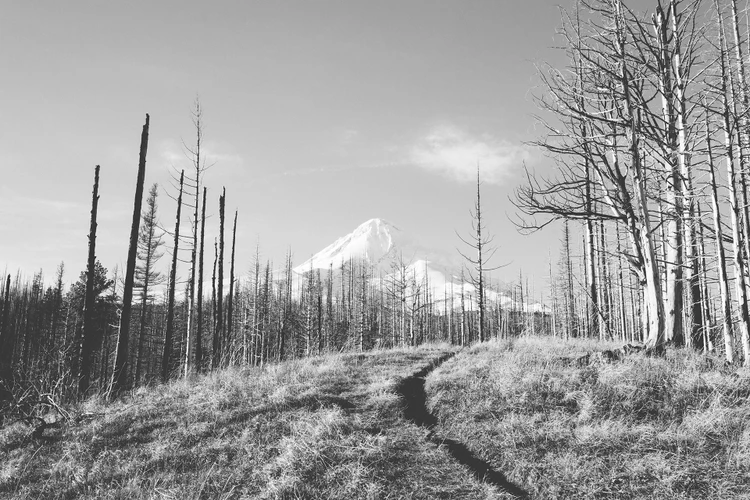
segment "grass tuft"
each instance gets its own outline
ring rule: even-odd
[[[480,498],[483,486],[457,469],[449,456],[425,441],[422,430],[406,424],[401,416],[401,404],[393,389],[399,379],[408,375],[451,349],[447,346],[426,346],[414,349],[322,356],[254,369],[234,368],[133,391],[121,400],[108,405],[102,398],[91,398],[80,406],[90,418],[36,442],[27,439],[29,429],[22,423],[0,429],[0,498],[146,499],[151,498],[198,499],[273,498]]]
[[[572,366],[563,359],[611,347],[582,340],[568,342],[531,338],[516,340],[510,349],[507,343],[491,343],[461,353],[431,374],[427,381],[430,408],[438,418],[437,432],[466,444],[472,452],[507,474],[510,479],[533,493],[534,498],[630,498],[669,499],[740,498],[747,490],[750,447],[750,406],[747,402],[750,378],[744,369],[732,374],[723,367],[721,361],[686,350],[669,350],[665,359],[635,354],[613,364],[598,361],[584,367]]]
[[[508,499],[499,476],[540,499],[648,498],[653,499],[743,498],[750,482],[750,370],[729,371],[718,358],[701,356],[686,350],[669,350],[663,359],[634,354],[612,364],[592,355],[593,363],[581,367],[566,361],[616,345],[584,341],[525,338],[509,341],[494,341],[466,348],[426,375],[427,409],[438,423],[428,429],[405,419],[405,402],[396,394],[402,380],[425,371],[435,360],[457,350],[445,345],[352,354],[333,354],[254,369],[235,368],[136,390],[112,404],[94,396],[78,409],[89,417],[65,428],[49,430],[41,439],[30,439],[30,426],[20,422],[0,428],[0,498],[101,499],[285,499],[308,498],[351,499]]]

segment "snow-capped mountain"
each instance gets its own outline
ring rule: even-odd
[[[440,254],[424,247],[416,240],[393,224],[382,219],[375,218],[367,221],[348,234],[338,239],[303,263],[293,269],[296,274],[302,275],[314,269],[327,270],[332,267],[335,273],[344,264],[359,260],[371,265],[373,270],[372,279],[376,281],[382,280],[385,284],[403,283],[408,287],[410,295],[417,291],[428,292],[431,299],[440,309],[448,309],[452,302],[454,307],[458,307],[462,296],[468,309],[476,308],[477,292],[468,275],[461,279],[461,264],[455,255]],[[488,302],[499,302],[507,307],[511,305],[511,299],[488,288],[485,294]]]
[[[297,273],[302,274],[312,269],[327,269],[331,266],[336,269],[354,259],[362,259],[375,267],[381,267],[385,264],[389,264],[403,254],[404,249],[409,246],[403,233],[397,226],[378,218],[367,221],[359,226],[352,232],[340,238],[316,254],[310,259],[294,269]]]
[[[441,255],[422,246],[419,242],[396,226],[382,219],[375,218],[367,221],[359,226],[352,232],[340,238],[294,269],[297,274],[304,274],[312,269],[328,269],[332,267],[334,271],[354,260],[361,260],[373,268],[375,277],[379,276],[385,278],[392,274],[406,274],[410,280],[419,283],[429,281],[432,287],[441,287],[450,281],[450,276],[460,274],[460,263],[456,266],[455,257],[448,255]]]

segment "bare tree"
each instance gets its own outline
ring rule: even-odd
[[[81,397],[85,395],[88,390],[90,383],[91,357],[95,340],[93,313],[95,302],[95,271],[96,257],[95,250],[96,242],[99,178],[100,165],[96,165],[95,169],[89,237],[85,295],[83,311],[83,326],[79,341],[80,360],[78,362],[78,392]]]
[[[708,155],[708,166],[710,181],[713,216],[713,225],[716,236],[717,257],[719,274],[719,285],[722,308],[722,334],[724,342],[726,359],[730,364],[734,362],[734,354],[732,332],[731,298],[729,288],[722,228],[717,185],[715,173],[713,153],[711,142],[711,131],[708,111],[706,111],[705,121],[706,135],[706,143]]]
[[[232,244],[230,262],[230,275],[229,290],[227,308],[227,333],[226,333],[228,344],[232,341],[233,325],[234,300],[235,280],[235,248],[236,240],[237,218],[237,212],[236,210],[234,219],[232,235]]]
[[[213,346],[213,368],[216,369],[222,364],[224,357],[224,350],[226,347],[224,340],[223,298],[224,294],[223,287],[224,236],[225,210],[225,187],[219,199],[219,215],[220,221],[218,254],[217,258],[218,264],[218,283],[216,291],[216,309],[214,333]]]
[[[183,141],[183,146],[191,163],[194,177],[189,179],[189,188],[193,190],[193,194],[191,226],[192,235],[191,242],[190,272],[188,280],[187,315],[185,343],[184,377],[190,373],[193,360],[193,343],[192,332],[194,328],[194,321],[196,294],[196,269],[198,265],[198,234],[200,197],[203,175],[212,166],[206,164],[205,156],[202,152],[204,127],[203,122],[203,112],[200,100],[196,97],[192,114],[192,121],[196,134],[195,146],[188,146]],[[201,235],[201,252],[204,244]],[[203,222],[201,218],[200,226],[203,227]],[[198,278],[202,280],[202,272]]]
[[[176,282],[177,262],[179,247],[180,224],[181,214],[184,179],[184,169],[180,175],[179,189],[174,235],[174,244],[173,248],[171,269],[169,277],[168,303],[167,306],[167,322],[165,332],[162,359],[162,369],[161,376],[163,381],[167,381],[170,374],[170,366],[171,354],[173,343],[174,315],[175,292]]]
[[[631,250],[627,257],[634,270],[638,273],[643,291],[649,349],[660,351],[665,341],[664,313],[659,269],[657,264],[649,203],[647,175],[650,167],[646,151],[645,132],[654,116],[646,112],[651,98],[644,75],[650,63],[644,54],[643,40],[634,38],[629,24],[636,21],[620,0],[601,0],[588,8],[592,17],[582,35],[577,27],[579,23],[566,18],[562,33],[568,43],[568,52],[573,65],[572,78],[551,66],[539,73],[546,93],[538,99],[540,107],[555,118],[555,122],[541,121],[548,135],[534,143],[556,157],[560,167],[558,176],[541,180],[528,173],[526,184],[516,190],[515,204],[525,216],[518,222],[521,229],[531,231],[540,229],[555,220],[596,218],[621,224],[629,237]],[[598,189],[590,191],[596,203],[587,203],[586,185],[593,181]],[[587,104],[583,109],[577,104],[582,94]],[[582,135],[580,122],[585,122],[587,133]],[[537,216],[544,216],[546,221],[537,221]],[[587,175],[586,166],[592,169],[591,175]]]
[[[744,349],[750,334],[750,314],[748,306],[748,296],[745,276],[747,272],[747,263],[743,254],[742,222],[743,218],[742,209],[737,190],[739,175],[735,168],[735,163],[732,126],[733,122],[732,109],[733,95],[730,100],[731,84],[731,71],[729,65],[729,56],[724,27],[718,0],[714,0],[717,13],[720,44],[720,65],[721,69],[720,88],[722,107],[723,130],[725,141],[725,162],[727,166],[727,182],[729,189],[729,197],[732,231],[735,283],[739,304],[741,337]],[[745,363],[750,362],[749,349],[745,349]],[[725,346],[729,348],[727,336],[725,338]]]
[[[205,232],[206,204],[207,190],[204,186],[203,193],[201,216],[201,227],[198,276],[197,277],[197,323],[195,343],[195,365],[198,372],[202,371],[203,357],[203,349],[202,345],[203,339],[203,287],[204,265]]]
[[[123,306],[120,321],[114,367],[109,392],[110,397],[116,396],[120,391],[128,386],[128,369],[130,325],[133,289],[135,274],[136,260],[145,176],[146,158],[148,143],[150,117],[146,113],[146,120],[142,130],[139,158],[139,162],[128,255],[123,296]]]
[[[488,235],[484,223],[481,209],[480,176],[479,164],[477,167],[476,198],[473,211],[469,211],[472,218],[472,234],[468,240],[458,235],[462,242],[477,252],[475,257],[468,256],[459,250],[461,255],[471,267],[469,271],[469,276],[477,292],[477,303],[479,312],[478,323],[479,342],[483,342],[489,338],[486,332],[486,309],[485,298],[486,290],[485,273],[498,268],[489,268],[487,264],[496,252],[496,248],[491,247],[494,237]]]

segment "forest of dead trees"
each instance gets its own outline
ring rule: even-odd
[[[734,0],[664,0],[655,2],[650,13],[636,12],[620,0],[581,0],[570,10],[562,12],[562,26],[558,34],[568,62],[564,67],[539,66],[539,122],[546,134],[534,143],[556,161],[555,174],[545,176],[528,173],[514,200],[521,213],[519,224],[524,230],[537,230],[556,220],[563,222],[562,257],[554,285],[555,308],[568,332],[585,331],[605,338],[619,332],[626,338],[643,339],[649,349],[660,351],[666,343],[722,353],[728,363],[750,364],[750,319],[748,308],[750,229],[748,186],[750,171],[750,94],[747,85],[746,62],[750,49],[748,8]]]
[[[748,10],[733,0],[655,2],[652,13],[634,12],[620,0],[589,0],[562,14],[561,37],[568,60],[566,67],[540,65],[537,98],[545,134],[535,144],[556,160],[555,174],[544,177],[529,173],[515,195],[521,229],[536,230],[561,220],[561,254],[549,262],[549,289],[543,294],[532,291],[522,275],[515,284],[494,285],[483,276],[482,246],[490,241],[479,232],[467,241],[480,245],[478,260],[468,262],[481,272],[471,276],[479,296],[437,300],[428,284],[408,274],[405,261],[385,277],[367,263],[352,261],[337,268],[313,269],[301,276],[293,271],[291,251],[281,266],[261,259],[259,249],[235,247],[239,213],[225,213],[232,193],[212,195],[203,178],[209,167],[203,149],[202,109],[197,101],[193,110],[194,142],[185,147],[188,167],[176,173],[171,186],[144,188],[150,122],[148,115],[142,132],[136,191],[126,269],[107,270],[96,258],[99,167],[95,168],[87,265],[77,281],[66,290],[66,265],[61,263],[50,284],[41,271],[32,277],[6,275],[0,293],[0,400],[28,387],[64,402],[95,392],[112,395],[134,386],[231,366],[255,366],[324,352],[414,345],[435,340],[464,345],[490,338],[534,334],[644,342],[650,349],[661,350],[666,343],[721,353],[728,362],[750,362],[750,314],[748,310],[750,227],[747,180],[750,170],[750,100],[744,66],[750,47]],[[176,212],[166,215],[158,211],[158,199],[165,195],[176,202]],[[218,226],[218,238],[206,240],[206,223]],[[477,191],[475,216],[481,213]]]
[[[115,396],[124,389],[231,366],[254,366],[328,352],[418,345],[439,340],[464,346],[493,336],[515,336],[525,331],[550,332],[550,317],[531,305],[540,300],[521,279],[518,286],[493,285],[483,276],[479,290],[493,291],[497,300],[477,300],[475,288],[460,286],[464,278],[446,287],[440,298],[433,297],[434,288],[402,258],[384,273],[365,261],[352,260],[327,269],[313,269],[301,274],[293,271],[291,251],[280,267],[261,259],[260,248],[236,249],[238,214],[235,210],[229,226],[226,211],[228,195],[225,188],[214,202],[218,217],[210,218],[209,193],[202,176],[209,167],[202,153],[203,130],[201,105],[197,100],[192,115],[196,133],[195,145],[185,148],[190,167],[180,171],[163,191],[177,203],[172,225],[161,224],[158,208],[161,189],[152,184],[143,203],[150,119],[147,114],[142,133],[127,268],[108,271],[96,258],[97,217],[99,205],[100,166],[94,168],[87,265],[77,281],[66,290],[66,264],[60,263],[50,286],[41,270],[29,280],[19,272],[14,277],[8,274],[0,293],[0,396],[13,398],[20,394],[44,394],[56,401],[71,401],[93,393]],[[218,224],[218,237],[206,239],[206,223]],[[467,268],[466,281],[473,275]]]
[[[479,315],[475,297],[457,295],[452,303],[431,298],[429,282],[416,282],[406,263],[388,279],[374,279],[372,265],[353,260],[337,268],[317,269],[300,276],[293,271],[290,255],[280,272],[251,252],[249,270],[234,280],[234,287],[224,286],[224,295],[219,295],[220,272],[215,258],[206,281],[212,292],[204,297],[201,311],[190,324],[189,283],[178,280],[182,292],[171,294],[171,280],[165,282],[166,292],[143,295],[144,275],[136,278],[134,317],[130,327],[124,388],[232,366],[255,366],[324,353],[419,345],[426,342],[442,341],[465,346],[479,340]],[[20,275],[9,279],[2,296],[3,360],[5,390],[33,385],[39,393],[53,394],[62,401],[92,392],[107,393],[113,384],[123,304],[123,280],[117,269],[110,274],[97,260],[94,267],[94,298],[90,330],[95,335],[86,359],[82,351],[87,273],[82,272],[78,281],[66,291],[64,287],[64,265],[59,265],[53,285],[45,287],[41,271],[28,283]],[[525,332],[551,332],[550,315],[533,309],[521,286],[506,288],[507,303],[487,301],[484,328],[495,337],[517,336]],[[79,384],[84,369],[88,369],[86,387]],[[144,270],[145,260],[141,260],[138,268]]]

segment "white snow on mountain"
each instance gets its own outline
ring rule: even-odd
[[[427,292],[438,310],[446,310],[453,304],[454,308],[460,307],[461,294],[467,309],[477,309],[477,291],[467,275],[462,283],[461,276],[461,264],[457,260],[456,256],[439,254],[420,245],[418,241],[408,235],[396,226],[382,219],[375,218],[367,221],[359,226],[352,232],[338,239],[303,263],[293,269],[296,274],[302,275],[314,269],[327,270],[332,267],[335,273],[341,268],[342,264],[347,265],[353,260],[361,260],[372,266],[372,280],[382,280],[386,286],[402,283],[407,287],[407,294],[413,296]],[[488,288],[485,295],[488,302],[499,302],[506,307],[512,306],[512,299]],[[533,304],[527,307],[531,310],[541,310],[541,305]]]
[[[367,221],[356,228],[353,232],[342,237],[316,254],[310,259],[293,270],[298,273],[302,274],[312,269],[327,269],[331,266],[336,269],[354,259],[362,259],[375,266],[382,264],[385,259],[397,259],[399,248],[403,248],[403,235],[400,229],[386,221],[376,218]]]

